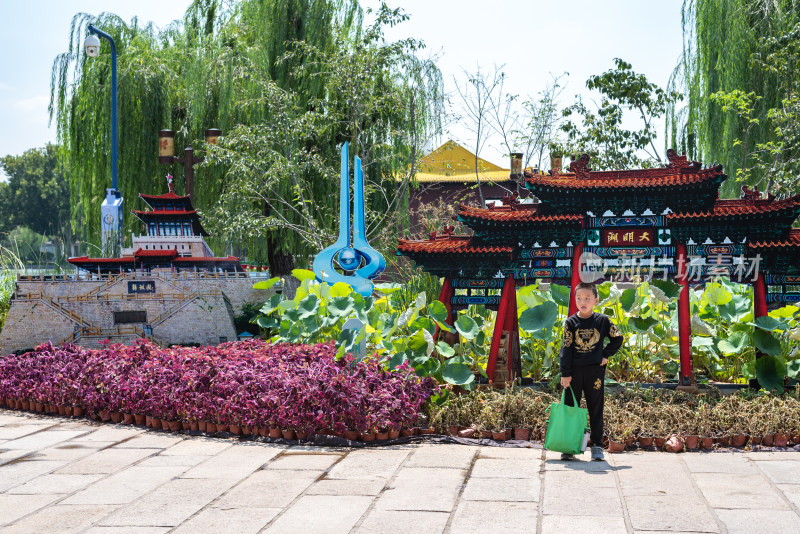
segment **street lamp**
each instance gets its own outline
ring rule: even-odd
[[[111,101],[111,125],[112,183],[111,188],[106,189],[106,197],[101,206],[101,236],[104,255],[116,255],[121,244],[123,209],[123,198],[117,187],[117,55],[115,41],[110,35],[89,24],[88,29],[90,34],[86,39],[84,45],[86,53],[89,57],[98,57],[100,49],[100,40],[97,36],[104,38],[109,41],[111,48]]]

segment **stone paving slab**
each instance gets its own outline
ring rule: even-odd
[[[688,532],[717,533],[800,532],[800,454],[794,451],[672,454],[654,452],[607,454],[605,462],[590,462],[587,453],[570,462],[561,462],[559,454],[534,448],[484,447],[428,443],[364,449],[278,445],[253,441],[170,434],[126,426],[25,415],[0,409],[0,428],[9,438],[0,438],[0,532],[76,532],[100,534],[297,532],[370,533],[375,532],[454,533],[479,529],[494,532],[605,532],[647,533]],[[30,448],[8,449],[9,443]]]

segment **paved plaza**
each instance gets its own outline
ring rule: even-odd
[[[626,453],[607,456],[609,462],[559,461],[558,455],[535,449],[426,444],[364,449],[346,449],[283,445],[179,435],[120,425],[106,425],[0,410],[0,533],[194,533],[380,533],[503,532],[582,533],[669,532],[750,533],[800,532],[800,452],[682,453]]]

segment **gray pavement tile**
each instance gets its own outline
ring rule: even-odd
[[[800,482],[800,455],[795,454],[795,459],[791,460],[780,460],[757,462],[758,467],[775,483],[784,484],[795,484]]]
[[[274,470],[327,470],[336,462],[342,458],[343,454],[293,454],[291,455],[282,455],[265,465],[263,469]]]
[[[662,496],[637,495],[624,497],[633,530],[658,530],[687,532],[701,532],[716,533],[720,532],[718,525],[704,503],[699,502],[693,489],[691,489],[682,497],[662,495]]]
[[[120,442],[131,438],[146,431],[139,427],[106,424],[100,427],[96,430],[80,438],[80,441]]]
[[[309,495],[302,497],[290,508],[273,522],[264,532],[271,534],[281,533],[294,534],[300,529],[317,534],[348,534],[369,507],[373,497],[363,496],[331,496]]]
[[[443,512],[401,511],[372,510],[356,530],[355,534],[396,534],[400,530],[412,530],[416,534],[440,534],[444,531],[450,514]]]
[[[376,509],[386,510],[451,511],[466,477],[466,470],[450,469],[412,468],[404,467],[398,472],[396,477],[379,498],[376,504]]]
[[[206,506],[232,486],[236,481],[229,479],[177,479],[169,482],[122,509],[100,521],[98,526],[164,526],[173,527],[178,525]]]
[[[506,478],[510,479],[519,478],[533,478],[538,479],[541,462],[539,459],[527,459],[522,461],[517,459],[484,459],[480,458],[475,461],[470,476],[474,478]]]
[[[65,461],[70,462],[84,457],[114,444],[110,442],[84,442],[80,443],[70,442],[64,442],[49,448],[40,450],[31,456],[37,460],[48,460]]]
[[[794,504],[794,506],[800,509],[800,481],[797,481],[797,484],[778,484],[777,486],[780,491],[785,495],[788,500]]]
[[[692,473],[724,473],[747,474],[758,474],[759,472],[755,464],[745,455],[740,453],[704,452],[681,455],[681,458]]]
[[[18,449],[3,451],[2,449],[2,445],[0,445],[0,462],[0,466],[26,456],[34,453],[36,451],[32,450]]]
[[[753,460],[761,462],[761,461],[790,460],[797,459],[797,451],[751,451],[743,454]]]
[[[623,534],[628,532],[623,517],[593,516],[557,515],[544,515],[542,521],[542,532],[547,533],[570,534],[584,534],[588,532],[601,532],[604,534]]]
[[[614,488],[616,492],[616,481],[612,471],[584,471],[577,469],[575,470],[554,470],[545,472],[545,489],[549,488],[552,484],[565,487],[572,487],[583,486],[593,488]]]
[[[403,461],[409,455],[410,449],[394,450],[377,449],[365,450],[350,451],[347,456],[330,469],[326,478],[331,479],[387,479],[391,477]]]
[[[339,479],[323,479],[317,481],[310,486],[305,494],[314,495],[378,495],[383,489],[387,482],[385,479],[366,479],[362,480],[354,479],[349,479],[345,480]]]
[[[478,478],[472,477],[468,480],[461,498],[465,500],[492,501],[519,502],[538,502],[541,483],[538,476],[533,478],[509,478],[505,479],[497,478]]]
[[[712,507],[717,508],[774,509],[783,510],[790,509],[785,502],[762,475],[739,475],[727,473],[695,473],[694,478],[696,483]]]
[[[86,433],[85,431],[55,430],[48,429],[39,432],[6,442],[3,447],[5,449],[41,449],[53,446],[55,444],[70,440]]]
[[[605,475],[601,477],[593,477],[583,474],[577,476],[573,473],[559,472],[546,472],[543,493],[543,513],[548,515],[565,516],[610,516],[621,517],[623,512],[621,500],[612,475]]]
[[[260,531],[264,526],[281,512],[281,508],[235,508],[229,509],[205,508],[174,530],[172,534],[217,534],[226,532],[240,534],[254,534]]]
[[[153,448],[166,449],[184,441],[184,437],[179,437],[160,434],[152,432],[145,432],[135,436],[114,446],[114,448]]]
[[[12,488],[23,484],[35,478],[48,473],[64,465],[64,462],[52,461],[36,461],[25,458],[21,458],[0,467],[0,492],[4,492]]]
[[[689,476],[685,472],[682,466],[678,464],[673,471],[649,471],[645,465],[627,469],[616,470],[623,496],[645,496],[678,495],[694,494],[693,484]]]
[[[429,467],[438,468],[446,468],[469,469],[479,448],[460,445],[424,444],[414,449],[412,454],[405,466],[411,468]]]
[[[27,515],[32,513],[63,497],[63,494],[16,495],[6,494],[0,494],[0,526],[8,525]]]
[[[463,500],[459,502],[450,527],[449,532],[469,532],[475,529],[477,525],[482,525],[487,531],[493,534],[504,533],[535,532],[538,519],[538,504],[531,502],[523,502],[517,503],[507,502],[468,501]],[[549,534],[549,531],[542,531]]]
[[[545,456],[545,471],[569,470],[592,471],[611,471],[612,465],[607,461],[596,462],[590,460],[590,454],[576,455],[572,461],[560,461],[560,453],[550,451],[546,451]],[[606,454],[606,460],[612,455]]]
[[[210,456],[168,455],[158,454],[158,455],[147,458],[139,463],[138,466],[145,467],[193,467],[201,463],[210,458]]]
[[[96,526],[82,532],[82,534],[164,534],[170,531],[172,527],[151,527],[121,526],[107,527]]]
[[[151,491],[182,473],[187,468],[183,467],[147,467],[135,466],[115,473],[71,496],[64,500],[62,504],[108,504],[108,505],[129,503]]]
[[[281,452],[282,448],[264,446],[257,444],[252,445],[241,444],[236,447],[229,448],[221,452],[192,468],[183,474],[183,478],[228,478],[238,480],[243,478],[261,467]]]
[[[5,426],[9,425],[18,424],[30,420],[24,416],[18,412],[12,412],[3,408],[0,408],[0,426]]]
[[[51,474],[39,476],[24,484],[16,487],[8,491],[8,493],[15,494],[49,494],[60,493],[69,494],[79,490],[100,479],[103,475],[83,475],[61,474]]]
[[[741,510],[716,510],[719,519],[727,526],[728,534],[766,534],[800,532],[800,517],[795,513],[790,511],[739,509]]]
[[[204,438],[193,437],[192,439],[186,439],[164,450],[161,455],[168,455],[213,456],[232,446],[233,442]]]
[[[43,430],[54,425],[51,423],[42,423],[40,422],[28,424],[17,422],[13,423],[10,423],[4,426],[0,426],[0,439],[9,440],[14,440]]]
[[[78,532],[90,526],[96,521],[114,511],[118,506],[100,505],[67,505],[60,504],[44,508],[4,529],[2,534],[52,534],[56,532]]]
[[[487,459],[512,459],[522,461],[534,460],[541,461],[542,448],[496,447],[486,447],[481,447],[478,451],[478,458]]]
[[[58,471],[57,474],[110,474],[121,470],[155,453],[154,449],[118,449],[111,448],[97,451],[92,454],[74,462],[69,464]]]
[[[216,501],[213,506],[219,508],[238,508],[243,507],[266,508],[282,508],[287,506],[293,501],[322,475],[323,471],[300,471],[291,473],[279,470],[272,471],[266,470],[260,470],[251,475]]]

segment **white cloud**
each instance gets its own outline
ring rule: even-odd
[[[46,111],[49,103],[49,96],[45,95],[37,95],[32,97],[18,100],[14,103],[14,108],[21,111]]]

